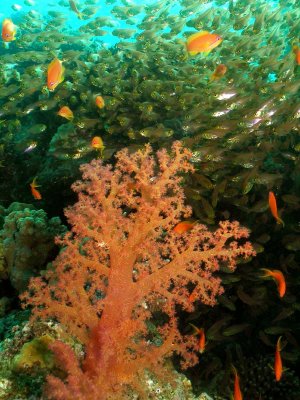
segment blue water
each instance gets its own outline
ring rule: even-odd
[[[22,1],[18,1],[16,2],[12,0],[6,1],[4,5],[2,0],[0,6],[0,21],[6,18],[11,18],[16,25],[29,12],[39,13],[45,21],[48,17],[48,11],[55,11],[62,12],[66,19],[66,23],[65,27],[75,29],[75,30],[88,23],[100,16],[110,16],[115,22],[115,27],[113,28],[104,27],[105,30],[111,33],[112,29],[121,28],[136,29],[136,25],[130,25],[118,18],[114,17],[111,11],[115,6],[124,6],[125,2],[117,1],[113,4],[108,4],[103,0],[97,2],[97,4],[88,4],[84,1],[76,1],[79,10],[82,10],[84,7],[89,6],[99,7],[98,11],[89,19],[81,21],[69,6],[68,0],[62,0],[64,2],[43,0],[28,0],[35,4],[29,5]],[[111,34],[108,34],[103,37],[95,37],[96,42],[98,40],[106,46],[108,47],[113,45],[121,40],[129,41],[133,39],[121,39],[116,37]],[[181,9],[179,2],[175,0],[173,0],[173,6],[171,1],[171,7],[169,11],[169,15],[178,15]],[[200,13],[216,4],[212,1],[202,5]],[[141,13],[133,18],[138,23],[144,18],[145,13]],[[154,4],[158,0],[143,0],[141,4],[146,5]],[[131,1],[131,0],[126,3],[129,5],[140,5],[142,1]],[[276,7],[280,0],[274,1],[265,2],[270,4],[270,7]],[[22,8],[18,11],[14,10],[12,6],[16,4]],[[217,6],[220,8],[227,8],[229,3],[228,2],[223,6]],[[185,19],[193,18],[198,13],[194,13]],[[190,29],[186,28],[182,31],[189,30]],[[137,33],[139,33],[140,29],[137,29]],[[23,34],[19,30],[19,35]],[[65,6],[59,5],[63,3]],[[165,31],[169,31],[168,27]]]

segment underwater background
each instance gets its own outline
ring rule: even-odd
[[[300,400],[300,161],[300,1],[192,0],[121,0],[73,0],[50,1],[26,0],[15,3],[9,0],[0,4],[1,29],[0,68],[0,399],[88,399],[92,400],[159,399],[270,400]],[[152,292],[136,303],[131,321],[121,326],[112,318],[105,326],[111,325],[115,341],[106,342],[92,333],[104,314],[111,287],[110,278],[94,265],[106,264],[114,271],[111,249],[119,243],[118,258],[126,261],[130,254],[137,260],[132,271],[132,282],[138,282],[156,270],[147,266],[154,262],[159,270],[192,242],[193,237],[203,238],[196,251],[212,250],[213,260],[200,259],[201,275],[189,268],[187,276],[180,270],[154,281]],[[118,349],[112,357],[125,361],[109,365],[110,371],[102,380],[112,382],[101,393],[96,361],[88,356],[98,347],[114,348]],[[150,214],[155,221],[155,207],[159,211],[157,218],[169,221],[153,242],[143,233],[149,221],[140,217]],[[135,296],[124,286],[118,293],[120,310]],[[228,221],[228,246],[221,249],[220,221]],[[117,198],[105,208],[100,202],[112,192],[113,183],[116,187]],[[98,257],[89,245],[94,231],[102,234],[96,245]],[[137,247],[122,243],[132,235],[143,239]],[[157,178],[167,170],[171,178],[166,184]],[[174,346],[162,353],[172,333]],[[211,284],[197,291],[203,277]],[[142,368],[133,380],[126,373]],[[248,229],[248,237],[233,221]],[[160,202],[160,197],[172,199],[171,204]],[[137,221],[132,234],[129,226],[132,221]],[[78,271],[87,271],[80,282]],[[54,347],[58,340],[68,347]],[[181,205],[182,195],[190,209]],[[82,259],[93,259],[93,267]],[[112,164],[111,174],[104,168]],[[158,225],[152,230],[158,234]]]

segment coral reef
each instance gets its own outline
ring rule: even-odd
[[[26,289],[30,278],[38,273],[56,253],[56,249],[54,241],[54,237],[64,233],[67,229],[61,224],[61,220],[57,217],[49,218],[44,210],[38,210],[27,208],[27,206],[19,203],[13,203],[6,211],[3,227],[0,232],[2,252],[2,277],[8,277],[13,287],[20,292]]]
[[[192,314],[177,306],[180,332],[189,335],[192,331],[190,323],[204,328],[208,341],[199,366],[188,370],[199,395],[205,389],[219,387],[221,381],[214,379],[221,375],[223,387],[228,386],[230,364],[238,365],[237,347],[242,348],[244,358],[252,356],[255,348],[264,358],[274,352],[275,336],[282,335],[286,346],[283,353],[284,368],[300,370],[299,281],[300,248],[299,229],[300,191],[299,93],[300,83],[299,0],[256,1],[234,0],[173,0],[144,2],[104,0],[98,8],[97,0],[75,0],[80,11],[70,9],[71,2],[63,0],[45,5],[33,0],[24,0],[21,12],[15,10],[21,5],[15,4],[9,9],[8,2],[1,2],[1,9],[17,26],[16,40],[0,47],[0,230],[9,212],[25,210],[25,205],[10,211],[4,208],[15,201],[31,202],[47,212],[49,218],[63,214],[62,209],[76,200],[70,184],[80,177],[79,166],[96,157],[103,157],[104,163],[115,163],[115,152],[126,146],[131,153],[150,141],[155,150],[161,147],[170,149],[173,139],[180,139],[191,151],[195,173],[185,175],[183,183],[187,202],[193,209],[192,220],[206,225],[211,232],[221,220],[236,220],[250,229],[254,247],[259,255],[233,273],[221,262],[218,274],[226,293],[216,297],[216,306],[212,308],[196,300]],[[202,53],[191,57],[186,50],[187,37],[201,29],[220,35],[223,42],[206,57]],[[0,316],[18,304],[10,284],[8,267],[4,254],[3,239],[0,235]],[[261,268],[278,268],[286,276],[287,290],[284,298],[278,298],[275,284],[261,279]],[[50,93],[46,86],[48,65],[55,57],[62,61],[66,70],[64,80]],[[158,330],[165,317],[154,308],[153,318],[146,322],[149,342],[159,344],[161,340]],[[268,208],[268,191],[276,193],[279,212],[284,222],[284,227],[277,225]],[[47,259],[33,271],[29,265],[24,271],[30,276],[44,269],[57,253],[58,247],[51,247]],[[29,186],[35,176],[43,198],[34,201]],[[105,148],[102,154],[91,146],[91,138],[101,135]],[[57,112],[64,106],[69,106],[74,116],[69,123]],[[9,335],[11,320],[2,318],[0,336]],[[103,301],[103,289],[95,291],[92,302]],[[225,72],[221,77],[215,74],[222,64]],[[103,107],[99,108],[96,103],[97,96],[103,99]],[[14,397],[28,399],[26,390],[21,394]],[[189,294],[194,287],[191,282],[187,287]],[[16,277],[18,286],[27,286]]]
[[[249,242],[240,243],[236,240],[248,237],[248,231],[235,222],[223,221],[215,232],[209,231],[206,226],[197,223],[189,232],[179,235],[172,229],[181,219],[190,217],[192,210],[185,203],[179,172],[190,172],[194,169],[189,161],[191,154],[180,142],[174,142],[170,156],[165,149],[157,152],[157,159],[152,156],[150,145],[130,155],[125,148],[117,154],[115,167],[105,166],[99,160],[82,166],[83,180],[75,183],[72,188],[79,194],[79,201],[65,211],[73,230],[60,241],[64,247],[54,264],[54,270],[47,271],[46,278],[35,278],[31,280],[28,291],[20,297],[26,304],[33,306],[33,320],[40,318],[55,318],[65,325],[69,332],[86,344],[86,357],[81,368],[72,350],[62,343],[54,343],[51,347],[69,375],[68,380],[64,382],[53,376],[48,377],[48,397],[65,400],[77,397],[81,399],[109,399],[119,393],[120,398],[129,386],[142,395],[144,390],[139,383],[145,369],[151,369],[159,378],[166,379],[164,360],[176,352],[182,359],[181,366],[186,368],[198,362],[197,338],[193,335],[182,335],[177,324],[176,309],[178,305],[189,312],[194,309],[190,296],[208,305],[216,304],[216,296],[222,293],[221,280],[215,275],[221,264],[233,271],[238,258],[255,254]],[[146,326],[157,313],[161,315],[160,322],[154,323],[157,342]]]

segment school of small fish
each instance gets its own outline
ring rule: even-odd
[[[300,208],[300,8],[298,0],[281,0],[271,3],[261,0],[214,0],[159,0],[151,3],[127,0],[102,0],[62,0],[48,4],[46,17],[35,10],[34,0],[26,0],[21,4],[13,4],[12,14],[2,19],[2,46],[0,50],[0,161],[2,180],[3,203],[14,201],[19,191],[29,192],[35,201],[48,202],[42,191],[63,193],[67,182],[74,182],[74,169],[97,156],[108,161],[118,149],[125,146],[134,149],[149,141],[166,147],[174,139],[181,139],[192,151],[196,173],[187,180],[186,195],[194,210],[195,220],[179,222],[173,229],[175,234],[184,235],[199,221],[212,226],[220,217],[229,218],[237,212],[255,226],[259,223],[274,225],[274,231],[287,230],[281,242],[284,250],[293,253],[300,249],[300,223],[293,219]],[[285,271],[266,267],[257,279],[272,278],[276,284],[280,300],[286,295]],[[276,381],[280,381],[283,373],[280,335],[275,349],[274,372]],[[203,353],[207,348],[205,329],[191,324],[198,339],[199,352]],[[234,378],[233,399],[243,400],[238,371],[233,366]],[[247,329],[248,323],[223,329],[224,336],[234,335]],[[237,295],[246,304],[256,303],[240,286]],[[75,15],[81,26],[74,30],[67,22],[67,13]],[[269,233],[261,232],[257,245],[262,247],[270,240]],[[234,307],[225,296],[222,300],[227,308]],[[197,301],[191,290],[189,301],[193,303]],[[112,37],[115,41],[114,46],[108,45]],[[280,203],[280,213],[277,207],[277,197]],[[107,11],[101,15],[102,6]]]

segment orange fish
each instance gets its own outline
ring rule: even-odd
[[[201,354],[205,351],[206,341],[205,333],[203,328],[197,328],[195,325],[191,324],[190,325],[194,328],[195,334],[199,335],[198,349]]]
[[[294,45],[293,46],[293,51],[295,55],[295,60],[297,65],[300,65],[300,48],[298,46]]]
[[[56,58],[50,63],[48,67],[47,80],[47,86],[50,91],[53,91],[64,79],[64,73],[65,69],[62,65],[62,61],[61,61]]]
[[[281,357],[280,353],[282,349],[281,344],[281,337],[279,337],[277,343],[275,353],[274,364],[274,368],[275,378],[277,382],[281,380],[283,370]]]
[[[104,100],[102,96],[98,95],[97,97],[96,95],[95,102],[96,106],[100,109],[104,108],[105,104]]]
[[[190,230],[194,227],[195,222],[185,221],[181,221],[183,222],[179,222],[173,229],[173,231],[179,234],[182,234]]]
[[[211,76],[211,81],[218,79],[219,79],[223,76],[224,76],[227,71],[227,68],[225,64],[218,64],[214,72]]]
[[[92,139],[91,144],[91,146],[95,149],[100,151],[101,157],[103,153],[103,151],[105,148],[102,138],[98,136],[94,136]]]
[[[12,21],[11,19],[6,19],[3,21],[2,28],[2,37],[3,41],[8,42],[14,41],[15,39],[16,31],[16,27]]]
[[[282,272],[279,270],[262,269],[262,271],[266,274],[262,276],[264,277],[263,278],[267,277],[271,277],[276,281],[279,295],[281,298],[285,295],[286,289],[286,283],[285,278]]]
[[[191,304],[192,303],[196,300],[196,295],[197,295],[195,290],[193,290],[190,294],[188,298],[188,300]]]
[[[65,118],[69,120],[72,120],[74,117],[72,110],[67,106],[62,106],[64,107],[61,107],[57,114],[58,115]]]
[[[38,184],[37,186],[36,180],[37,178],[35,177],[32,182],[33,183],[30,183],[31,192],[34,198],[34,199],[39,200],[43,199],[42,198],[41,194],[36,188],[40,186]]]
[[[233,400],[243,400],[243,396],[240,388],[239,377],[236,368],[233,366],[232,366],[235,378],[234,381],[234,387]]]
[[[269,193],[269,205],[271,212],[273,216],[276,220],[278,224],[282,224],[284,227],[284,223],[283,220],[279,217],[277,209],[277,205],[276,198],[273,192],[271,190]]]
[[[206,31],[201,31],[203,32],[198,32],[188,37],[186,46],[187,50],[190,55],[195,55],[202,52],[207,54],[213,49],[219,45],[222,41],[222,38],[217,34],[210,33]]]

